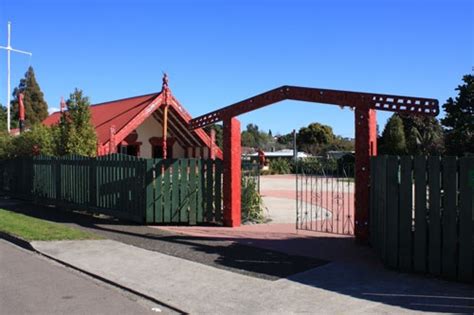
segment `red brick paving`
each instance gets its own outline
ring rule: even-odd
[[[348,226],[348,220],[341,220],[354,215],[354,193],[339,193],[341,199],[339,220],[337,220],[337,211],[338,207],[337,200],[324,192],[317,195],[304,194],[299,198],[308,204],[324,208],[334,213],[333,219],[304,222],[303,228],[325,230],[334,232],[328,233],[296,229],[296,223],[284,224],[255,224],[243,225],[237,228],[192,226],[161,226],[156,228],[197,237],[233,240],[239,243],[299,255],[315,257],[330,260],[358,260],[363,256],[371,254],[364,252],[361,257],[361,250],[355,243],[352,235],[334,234],[338,232],[353,233],[353,226]],[[296,190],[262,189],[261,194],[265,197],[275,197],[296,200]],[[268,180],[295,180],[295,175],[274,175]],[[349,222],[353,222],[352,218]]]
[[[335,195],[324,191],[317,194],[305,193],[298,194],[298,200],[303,201],[303,211],[307,211],[310,219],[313,218],[316,213],[320,213],[321,216],[323,212],[315,207],[309,206],[307,204],[317,206],[327,210],[333,214],[331,218],[327,220],[321,220],[310,222],[311,219],[307,222],[305,222],[305,229],[316,229],[320,231],[324,231],[336,233],[352,234],[354,230],[353,224],[354,218],[354,193],[339,193]],[[297,195],[295,190],[264,190],[261,192],[263,197],[272,197],[292,199],[295,200]]]

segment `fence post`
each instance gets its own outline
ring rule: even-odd
[[[398,242],[399,238],[398,231],[399,209],[398,205],[399,203],[399,186],[398,182],[399,174],[398,156],[389,156],[387,159],[387,189],[386,200],[387,204],[386,211],[386,225],[387,229],[386,232],[387,240],[386,245],[389,250],[387,252],[387,265],[394,268],[398,267],[398,254],[399,246]]]
[[[90,189],[89,196],[89,207],[95,208],[98,207],[97,196],[97,165],[96,158],[91,158],[88,160],[89,170],[89,185]]]
[[[155,223],[154,194],[154,183],[155,179],[154,174],[154,161],[148,158],[145,162],[145,192],[146,196],[145,201],[145,223]]]
[[[460,158],[460,186],[459,191],[460,195],[459,214],[459,255],[458,276],[458,280],[471,282],[474,278],[473,276],[474,268],[473,260],[474,214],[474,158]]]
[[[414,160],[415,195],[415,221],[414,244],[414,270],[420,272],[425,272],[427,269],[427,217],[426,198],[426,189],[427,185],[426,174],[426,158],[423,156],[416,156]]]
[[[399,255],[399,265],[401,270],[406,271],[411,271],[413,267],[413,175],[413,162],[411,156],[402,156],[400,162],[400,189],[399,222],[399,248],[400,246]]]
[[[447,277],[452,279],[456,279],[457,255],[457,210],[456,206],[457,196],[457,162],[456,157],[451,156],[443,158],[443,192],[444,190],[443,202],[442,233],[443,237],[442,246],[442,274]]]
[[[429,233],[428,264],[430,273],[438,276],[441,272],[441,219],[440,202],[441,198],[440,193],[440,161],[439,156],[431,156],[428,160],[428,170],[429,198]]]
[[[56,190],[55,203],[56,205],[61,204],[62,196],[62,190],[61,185],[62,187],[61,172],[61,160],[58,158],[53,158],[55,170],[55,182]]]

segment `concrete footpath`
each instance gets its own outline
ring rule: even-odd
[[[354,313],[375,314],[386,313],[445,312],[470,313],[474,312],[474,288],[470,286],[433,279],[397,273],[355,262],[334,262],[285,278],[274,281],[252,277],[125,244],[111,240],[34,242],[32,246],[41,253],[160,301],[187,313],[198,314],[275,314]]]

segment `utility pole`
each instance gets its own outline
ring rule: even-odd
[[[7,101],[6,105],[7,109],[7,130],[9,134],[10,132],[11,117],[10,110],[10,102],[11,90],[10,92],[11,87],[10,76],[11,78],[10,71],[11,73],[10,68],[11,68],[10,63],[10,59],[11,51],[28,55],[31,57],[33,53],[29,52],[20,50],[12,48],[11,45],[11,22],[8,22],[7,27],[8,31],[7,42],[7,46],[0,46],[0,49],[4,49],[7,50]]]

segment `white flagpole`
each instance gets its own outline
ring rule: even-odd
[[[30,56],[32,56],[32,53],[11,48],[11,22],[8,22],[7,27],[8,31],[7,36],[7,47],[1,46],[0,45],[0,49],[4,49],[7,50],[7,105],[6,103],[7,111],[7,130],[9,134],[10,132],[11,116],[10,111],[11,81],[10,83],[11,75],[11,66],[10,62],[11,56],[11,51],[29,55]]]
[[[7,131],[9,135],[10,133],[11,123],[10,104],[11,82],[11,65],[10,61],[11,55],[11,22],[8,22],[7,26],[8,30],[7,49],[7,105],[6,103],[7,111]]]

